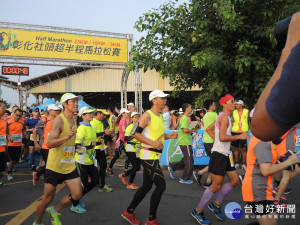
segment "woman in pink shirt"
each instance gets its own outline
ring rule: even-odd
[[[114,176],[114,174],[112,170],[112,168],[117,159],[119,158],[123,150],[125,151],[124,143],[125,143],[124,139],[125,135],[125,131],[127,126],[127,124],[126,120],[129,116],[130,111],[124,108],[122,108],[116,122],[116,125],[118,125],[119,135],[119,136],[116,142],[116,153],[115,157],[111,160],[109,167],[107,170],[110,176]]]

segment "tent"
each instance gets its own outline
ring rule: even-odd
[[[83,100],[79,100],[78,103],[79,104],[78,109],[79,110],[83,107],[87,107],[93,109],[94,109],[96,108],[89,105],[85,102]]]
[[[46,102],[41,105],[34,107],[35,108],[39,108],[39,110],[40,110],[44,109],[42,110],[46,111],[48,106],[52,104],[56,104],[55,103],[50,97]]]

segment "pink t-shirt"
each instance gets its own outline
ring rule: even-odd
[[[123,132],[122,127],[123,126],[125,126],[125,130],[127,128],[127,124],[126,120],[122,118],[119,123],[118,129],[119,131],[119,139],[123,141],[122,142],[126,143],[125,142],[124,140],[125,134],[125,132]]]

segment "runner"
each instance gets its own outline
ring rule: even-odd
[[[160,90],[150,92],[149,99],[152,104],[151,109],[144,113],[140,119],[139,124],[132,136],[142,143],[142,146],[140,154],[141,163],[144,167],[143,178],[143,184],[136,192],[132,201],[127,209],[122,213],[122,217],[127,220],[131,224],[137,225],[141,222],[135,218],[134,211],[147,194],[151,189],[154,182],[156,187],[152,194],[150,202],[150,213],[148,219],[147,217],[146,225],[160,225],[156,219],[156,214],[162,195],[166,188],[166,184],[163,173],[159,164],[159,158],[161,155],[164,145],[164,140],[171,138],[177,139],[177,133],[165,134],[164,129],[163,117],[160,113],[165,106],[169,95]]]
[[[8,173],[7,180],[13,180],[12,172],[13,170],[13,165],[19,163],[20,156],[21,154],[22,138],[25,131],[25,129],[24,124],[20,121],[22,114],[22,110],[18,109],[17,108],[11,118],[7,120],[7,137],[9,141],[8,144],[8,149],[7,147],[9,159],[10,161],[8,165]]]
[[[39,120],[38,124],[34,127],[33,132],[33,136],[35,151],[40,151],[43,159],[43,163],[37,168],[37,171],[33,172],[33,185],[36,185],[38,180],[41,175],[45,173],[46,165],[48,157],[49,149],[47,145],[47,139],[49,134],[51,130],[52,123],[56,116],[57,116],[61,113],[60,112],[59,108],[54,104],[52,104],[48,106],[47,110],[50,116],[46,117],[45,117],[41,120]],[[40,132],[40,142],[38,142],[37,137],[37,133]]]
[[[93,113],[96,112],[96,109],[90,109],[87,107],[82,107],[79,111],[78,116],[82,117],[82,122],[80,122],[77,130],[76,139],[75,144],[76,142],[75,148],[83,151],[83,153],[75,153],[76,166],[81,178],[81,180],[83,187],[83,196],[90,191],[99,184],[99,175],[97,169],[96,153],[95,149],[97,138],[95,129],[90,123],[93,119]],[[78,205],[74,206],[73,204],[70,209],[70,210],[77,213],[85,213],[86,211],[85,207],[86,207],[81,198]]]
[[[277,219],[275,218],[276,210],[274,206],[274,200],[271,187],[272,183],[272,174],[287,168],[287,167],[297,163],[299,159],[298,154],[295,154],[291,156],[285,161],[279,164],[276,164],[277,159],[277,155],[274,149],[272,142],[264,142],[260,140],[253,136],[250,141],[248,150],[247,155],[247,168],[242,187],[243,200],[250,206],[254,209],[260,208],[262,210],[255,210],[255,214],[260,216],[258,219],[260,225],[277,225]]]
[[[185,102],[182,106],[184,113],[184,114],[181,119],[179,124],[178,141],[179,146],[183,154],[183,158],[178,162],[174,162],[169,164],[168,168],[170,173],[171,178],[174,179],[175,177],[175,170],[180,167],[184,166],[184,170],[180,179],[179,180],[180,183],[187,184],[192,184],[193,182],[194,181],[190,179],[193,173],[194,165],[194,153],[192,147],[191,136],[190,134],[194,132],[195,133],[199,132],[195,129],[190,129],[190,124],[189,117],[192,112],[192,108],[190,104]]]
[[[102,120],[105,114],[107,114],[106,110],[100,109],[98,109],[96,113],[96,114],[91,122],[91,124],[94,128],[96,132],[97,139],[101,139],[102,143],[98,145],[97,144],[95,148],[96,152],[96,158],[98,163],[100,167],[99,169],[100,183],[100,187],[99,192],[111,192],[112,190],[113,189],[108,186],[110,185],[106,185],[105,178],[106,174],[107,162],[105,153],[105,149],[108,147],[104,144],[104,134],[110,135],[113,131],[113,130],[104,129],[104,124],[103,126]]]
[[[249,132],[249,110],[243,107],[244,103],[241,99],[236,102],[236,110],[233,111],[233,118],[232,135],[239,135],[245,132]],[[232,142],[232,144],[234,148],[234,152],[235,166],[237,170],[239,166],[239,157],[240,153],[239,151],[239,147],[241,147],[242,153],[242,169],[246,171],[246,165],[247,145],[247,140],[237,140]]]
[[[127,125],[127,124],[126,120],[129,115],[130,111],[129,111],[124,108],[123,107],[120,111],[119,117],[117,119],[116,124],[118,124],[119,136],[117,141],[116,142],[116,155],[111,161],[108,169],[107,170],[110,176],[114,176],[114,174],[112,170],[112,168],[117,159],[119,158],[122,152],[123,149],[125,153],[124,142],[125,144],[124,136],[125,138],[125,132]]]
[[[215,127],[215,122],[218,118],[218,114],[215,112],[216,108],[215,103],[213,100],[209,99],[204,102],[204,109],[208,109],[206,114],[203,116],[204,128],[205,132],[204,133],[203,139],[205,151],[207,156],[211,157],[211,150],[213,146],[215,135],[215,131],[214,133]],[[200,186],[201,184],[201,179],[202,175],[208,172],[208,166],[206,166],[206,167],[199,171],[195,171],[193,172],[195,179]],[[211,174],[209,173],[206,181],[203,186],[205,187],[203,188],[208,188],[211,184],[212,183],[211,178]]]
[[[129,160],[133,167],[129,170],[119,175],[119,176],[122,180],[122,182],[126,185],[128,189],[138,189],[138,185],[137,187],[133,182],[136,175],[136,172],[140,170],[140,157],[139,159],[141,143],[134,138],[132,136],[132,129],[133,131],[135,125],[138,124],[139,118],[139,113],[135,112],[131,112],[131,121],[132,123],[126,128],[124,141],[125,139],[126,143],[125,145],[126,153],[126,154]],[[128,176],[130,175],[129,183],[127,182],[126,177]]]
[[[225,218],[221,211],[221,207],[220,206],[223,200],[233,189],[236,186],[240,183],[238,175],[235,168],[233,164],[232,153],[230,149],[231,141],[241,139],[245,140],[249,138],[249,134],[246,132],[240,135],[232,136],[231,133],[231,121],[230,117],[235,108],[234,99],[230,94],[227,94],[218,101],[223,108],[223,112],[220,113],[217,120],[215,124],[215,141],[213,145],[211,158],[209,164],[209,171],[212,175],[212,185],[205,191],[197,208],[192,211],[191,215],[198,223],[203,224],[210,224],[210,221],[205,219],[203,212],[205,207],[216,192],[220,191],[215,201],[210,203],[208,207],[215,215],[219,220],[225,220]],[[230,181],[222,187],[223,182],[225,174],[229,177]]]
[[[28,119],[26,122],[25,127],[26,125],[26,132],[28,133],[29,137],[29,143],[28,141],[29,147],[29,162],[31,170],[35,170],[34,159],[34,155],[36,151],[35,150],[34,146],[34,142],[32,133],[33,129],[39,121],[41,119],[40,116],[39,112],[39,108],[34,108],[32,112],[33,116],[33,117]],[[37,141],[39,141],[39,136],[37,136]]]
[[[111,158],[115,156],[115,143],[116,137],[118,133],[118,128],[116,125],[115,127],[116,117],[113,113],[113,110],[111,109],[107,109],[107,111],[109,114],[110,115],[109,120],[109,124],[110,128],[108,129],[113,129],[114,133],[113,131],[111,135],[112,140],[111,143],[107,142],[109,143],[107,144],[111,144],[111,149],[110,147],[111,151],[109,153],[108,158]]]
[[[6,129],[7,127],[6,118],[3,117],[6,110],[6,106],[4,102],[0,100],[0,178],[4,176],[5,171],[6,167],[6,157],[5,153],[6,149],[6,133],[7,135]],[[3,182],[0,182],[0,186],[3,185]]]
[[[60,225],[61,223],[59,219],[60,211],[65,208],[72,205],[77,206],[82,196],[82,187],[80,178],[76,168],[74,156],[75,150],[76,121],[74,120],[73,116],[78,110],[78,97],[71,93],[66,93],[61,98],[60,102],[64,108],[63,113],[56,117],[53,122],[47,141],[47,145],[49,148],[49,152],[45,174],[45,185],[43,197],[36,209],[36,220],[33,225],[41,224],[45,210],[48,217],[50,217],[53,225]],[[52,201],[55,195],[56,190],[56,186],[63,182],[68,187],[71,193],[63,198],[59,203],[54,206],[46,208]]]

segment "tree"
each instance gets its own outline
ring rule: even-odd
[[[197,101],[199,106],[206,98],[218,98],[223,92],[229,92],[239,99],[243,99],[251,108],[256,101],[276,67],[281,52],[276,47],[277,42],[273,35],[274,23],[292,14],[300,9],[299,1],[285,0],[192,0],[188,3],[184,3],[178,6],[177,1],[171,1],[141,16],[134,26],[140,32],[146,32],[145,36],[138,40],[132,49],[133,60],[128,63],[128,70],[136,68],[155,69],[160,72],[162,77],[169,77],[171,85],[178,91],[183,91],[197,85],[203,89]]]
[[[10,104],[5,100],[1,99],[1,102],[2,100],[5,105],[6,105],[6,109],[10,108],[11,104]]]

